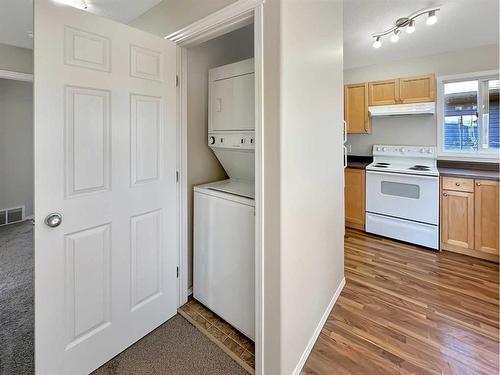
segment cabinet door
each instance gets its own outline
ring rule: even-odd
[[[369,105],[384,105],[397,104],[399,101],[399,82],[396,78],[392,80],[369,82]]]
[[[345,85],[344,98],[344,118],[347,124],[347,133],[370,133],[371,129],[368,111],[368,83],[362,83],[358,84]]]
[[[443,190],[441,197],[441,248],[449,250],[474,249],[474,193],[448,190]]]
[[[399,95],[401,103],[409,103],[426,102],[435,101],[436,96],[435,85],[435,75],[426,75],[422,76],[403,78],[399,78]]]
[[[345,218],[346,226],[357,229],[364,230],[365,220],[365,170],[359,169],[347,168],[345,171]]]
[[[475,180],[475,246],[476,250],[497,255],[499,254],[499,183],[495,181],[481,180]]]

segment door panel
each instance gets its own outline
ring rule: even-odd
[[[347,168],[345,171],[345,218],[346,226],[358,229],[364,230],[365,220],[365,171],[361,169],[357,169]]]
[[[369,83],[369,105],[386,105],[397,104],[399,101],[399,82],[398,78],[393,80],[379,81]]]
[[[347,124],[347,133],[370,133],[371,129],[368,110],[368,83],[362,83],[360,84],[352,84],[344,86],[344,118]]]
[[[436,96],[435,85],[435,75],[426,75],[424,76],[419,76],[415,77],[403,78],[399,79],[399,86],[401,103],[413,103],[434,101]]]
[[[442,247],[446,248],[450,246],[467,249],[474,249],[474,193],[444,190],[441,199],[442,210],[441,221],[441,241]]]
[[[475,249],[484,252],[496,255],[499,255],[499,185],[497,181],[481,180],[476,180],[475,193]]]
[[[92,89],[66,86],[65,109],[66,116],[65,123],[65,148],[67,195],[72,196],[109,189],[110,182],[109,177],[110,155],[110,92],[106,90]]]
[[[36,0],[35,5],[35,78],[34,83],[35,157],[35,365],[37,374],[88,374],[175,314],[177,305],[177,282],[176,153],[176,49],[171,42],[94,15],[47,0]],[[51,212],[61,212],[63,223],[54,229],[44,225],[44,217]]]
[[[67,328],[68,338],[67,348],[71,348],[80,342],[109,327],[111,320],[111,280],[110,223],[97,227],[84,230],[66,235],[65,241],[66,253],[66,276],[67,316]]]

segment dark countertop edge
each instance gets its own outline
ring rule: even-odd
[[[500,181],[500,175],[498,171],[491,170],[471,169],[465,169],[444,167],[438,167],[439,172],[441,176],[447,177],[466,178],[476,179],[489,180]]]
[[[440,160],[439,160],[438,159],[437,166],[441,176],[463,178],[471,178],[500,181],[499,165],[498,163],[471,161]]]
[[[349,155],[347,157],[347,168],[361,169],[365,169],[367,165],[371,163],[374,159],[370,156]]]

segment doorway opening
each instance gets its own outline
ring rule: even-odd
[[[33,189],[34,185],[33,158],[33,83],[29,74],[2,71],[0,75],[0,241],[0,343],[0,373],[32,373],[34,365],[33,333],[34,328],[33,273]]]
[[[186,190],[187,222],[187,264],[189,301],[181,306],[179,313],[185,317],[248,371],[253,372],[255,365],[255,151],[255,99],[254,22],[186,49],[186,140],[187,164],[184,171],[187,182]]]

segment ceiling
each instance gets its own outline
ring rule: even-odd
[[[32,31],[33,27],[32,22],[33,14],[32,10],[33,4],[33,0],[1,0],[0,25],[0,43],[13,45],[26,48],[32,48],[33,43],[31,38],[27,34]],[[88,7],[87,10],[98,15],[123,23],[128,23],[142,14],[160,2],[162,0],[84,0]],[[80,7],[82,4],[82,0],[53,0],[53,1],[70,4]]]
[[[385,62],[435,54],[448,51],[456,50],[497,43],[499,42],[499,0],[344,0],[344,69],[376,64]],[[370,33],[382,31],[392,25],[396,19],[407,16],[415,11],[432,6],[441,6],[441,11],[437,12],[438,22],[431,26],[426,25],[426,16],[419,17],[416,22],[416,30],[413,34],[401,33],[399,42],[393,44],[388,37],[382,39],[382,47],[377,49],[372,47],[373,40]]]
[[[433,54],[483,45],[498,43],[499,17],[499,4],[497,0],[344,0],[344,69]],[[32,39],[27,35],[32,29],[32,0],[2,0],[2,9],[0,16],[0,43],[4,43],[32,49]],[[383,39],[383,46],[378,49],[373,49],[370,34],[391,26],[395,19],[406,16],[419,9],[440,4],[441,10],[438,14],[438,23],[432,26],[426,26],[425,17],[418,18],[415,32],[410,35],[402,32],[399,43],[391,43],[387,38]],[[88,6],[88,11],[127,24],[162,0],[84,0]],[[81,0],[53,0],[61,2],[72,2],[77,6],[81,6]]]

